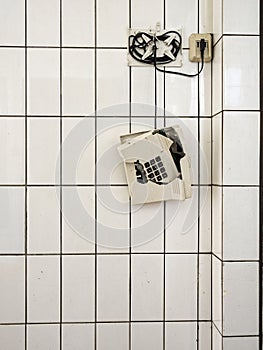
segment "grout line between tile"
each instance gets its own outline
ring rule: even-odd
[[[93,324],[91,325],[100,324],[130,324],[128,323],[135,324],[142,324],[147,323],[145,324],[153,323],[151,324],[158,323],[162,323],[162,320],[149,320],[145,319],[147,320],[134,320],[130,322],[129,320],[114,320],[96,321],[98,322],[90,321],[64,321],[63,320],[62,325],[78,325]],[[180,319],[170,319],[165,322],[170,323],[196,323],[197,321],[198,320]],[[43,322],[39,321],[41,322],[29,322],[26,324],[30,325],[58,325],[62,324],[59,321],[55,322]],[[25,325],[25,323],[21,322],[17,322],[15,323],[0,323],[0,326],[21,326]],[[201,320],[202,323],[210,323],[210,320],[209,320],[203,319],[205,320]],[[258,335],[250,335],[254,337],[258,337]],[[245,337],[249,336],[249,335],[244,335]]]
[[[24,249],[25,255],[25,278],[24,282],[25,290],[25,336],[24,334],[25,340],[25,350],[27,350],[28,337],[27,336],[27,329],[28,315],[27,311],[28,307],[27,303],[28,299],[28,283],[27,279],[28,275],[28,270],[27,251],[28,229],[28,210],[27,206],[28,188],[27,189],[28,173],[27,160],[28,156],[27,141],[28,130],[27,119],[28,108],[27,103],[27,50],[27,0],[25,0],[25,49],[24,47],[25,55],[25,83],[24,87],[25,89],[24,94],[25,92],[25,111],[24,109],[25,114],[24,119],[25,117],[25,153],[24,157],[25,165],[24,163],[25,179],[25,216],[25,233],[24,231],[25,237],[25,245]]]
[[[163,350],[167,349],[166,348],[166,201],[164,201],[163,204],[163,220],[164,224],[163,233],[163,250],[164,254],[163,261]],[[165,110],[166,104],[166,75],[164,72],[163,77],[163,107],[164,113],[163,122],[165,128],[166,126],[166,108]],[[163,14],[164,28],[166,28],[166,6],[167,8],[166,0],[163,0]],[[165,67],[164,70],[165,72]]]
[[[111,252],[113,253],[105,252],[97,252],[96,254],[92,252],[83,253],[73,252],[62,252],[62,254],[59,252],[52,253],[48,252],[42,253],[27,253],[27,256],[34,256],[38,257],[45,256],[70,256],[74,255],[79,256],[92,256],[96,255],[101,256],[111,256],[130,255],[128,254],[135,255],[162,255],[165,253],[162,251],[155,251],[157,252],[147,251],[133,252],[129,253],[129,251],[125,252]],[[165,255],[196,255],[199,253],[195,252],[190,252],[166,251]],[[22,253],[0,253],[0,256],[23,256],[26,254]],[[223,262],[257,262],[260,260],[226,260]],[[211,253],[209,252],[200,252],[200,254],[205,255],[211,255]]]
[[[197,84],[198,104],[197,108],[198,112],[198,127],[197,131],[198,139],[198,148],[197,152],[198,166],[198,174],[197,181],[198,185],[197,190],[198,201],[197,208],[198,216],[197,223],[198,227],[197,240],[197,272],[196,270],[197,278],[197,294],[196,298],[197,302],[196,309],[197,322],[196,337],[196,349],[199,350],[200,340],[200,333],[199,329],[200,325],[200,181],[200,141],[201,143],[200,134],[200,111],[201,107],[200,96],[200,74],[197,77]],[[199,34],[200,28],[200,2],[201,1],[197,0],[197,27],[198,25],[197,31]],[[199,62],[198,64],[198,72],[199,70]]]
[[[94,281],[94,319],[95,323],[94,330],[94,350],[98,349],[97,348],[97,324],[96,326],[97,320],[97,276],[98,270],[97,272],[98,264],[98,248],[97,244],[98,240],[98,228],[97,224],[98,212],[97,204],[98,206],[97,189],[97,171],[98,173],[97,164],[97,131],[98,127],[97,122],[97,110],[98,102],[97,79],[97,12],[98,0],[94,0],[94,99],[95,119],[94,123],[95,123],[94,127],[95,137],[95,175],[94,173],[95,181],[95,250],[94,273],[95,274]]]
[[[131,253],[132,253],[131,249],[132,241],[132,224],[131,199],[129,195],[129,273],[129,277],[128,275],[129,281],[129,287],[128,285],[129,291],[128,290],[129,296],[128,295],[129,300],[129,304],[128,309],[129,315],[128,344],[128,349],[131,350],[132,348],[132,329],[131,325],[132,313],[132,257]],[[132,131],[132,116],[131,111],[132,107],[132,67],[129,67],[129,133],[133,132]],[[128,4],[129,6],[129,28],[131,28],[132,24],[132,0],[129,0]]]
[[[55,187],[125,187],[129,186],[126,184],[96,184],[98,185],[92,184],[61,184],[63,185],[57,184],[28,184],[27,182],[27,186],[29,188]],[[239,185],[235,184],[231,185],[221,184],[223,185],[215,184],[205,184],[200,183],[199,185],[194,183],[192,185],[193,188],[200,186],[198,187],[208,187],[229,188],[260,188],[260,185]],[[26,185],[26,184],[0,184],[0,187],[11,187],[18,188],[25,187]]]
[[[60,46],[53,45],[55,46],[43,45],[28,45],[27,48],[30,49],[50,49],[50,50],[54,49],[58,49],[62,48],[64,51],[64,49],[77,50],[95,50],[93,49],[102,50],[127,50],[127,46],[62,46],[64,45]],[[23,45],[0,45],[0,49],[23,49],[26,47]],[[183,47],[182,50],[189,50],[189,47]],[[259,36],[257,35],[249,35],[252,36]],[[242,35],[245,36],[249,36],[247,35]]]
[[[220,181],[222,185],[224,182],[224,114],[222,111],[221,118],[221,146],[220,144],[221,150],[221,177]],[[224,297],[223,299],[224,293],[224,266],[222,262],[221,263],[221,279],[220,283],[221,287],[221,328],[222,326],[221,332],[223,335],[224,325]],[[221,108],[224,109],[224,40],[222,40],[222,53],[221,57],[222,57],[221,79],[222,83],[221,88]],[[224,236],[223,227],[223,214],[224,210],[223,205],[223,191],[222,187],[220,192],[221,208],[221,213],[222,217],[220,230],[221,234],[221,250],[222,260],[224,257],[224,251],[223,247],[224,243],[223,234]],[[224,0],[222,0],[222,10],[223,12],[224,4]],[[222,350],[223,350],[223,341],[222,343]],[[222,23],[222,31],[223,29],[223,22]],[[223,21],[223,17],[222,16],[222,21]]]
[[[259,159],[260,165],[260,192],[259,209],[260,213],[259,218],[259,228],[260,226],[259,235],[259,315],[258,313],[259,320],[258,324],[259,330],[259,349],[262,349],[263,345],[263,336],[262,332],[263,322],[263,316],[262,312],[263,308],[263,264],[263,139],[262,141],[263,133],[263,96],[262,83],[260,86],[260,120],[260,161]],[[262,81],[263,77],[263,19],[262,21],[263,7],[261,0],[259,3],[260,21],[260,53],[259,76],[259,80]]]
[[[59,7],[60,5],[60,11],[59,15],[60,17],[59,21],[60,27],[60,35],[59,64],[59,87],[60,91],[59,104],[60,115],[59,136],[60,147],[59,158],[60,156],[59,163],[59,172],[60,186],[63,182],[63,175],[62,171],[63,167],[63,153],[62,149],[63,137],[63,121],[62,117],[63,113],[63,83],[62,78],[63,71],[62,42],[63,38],[62,37],[62,0],[60,0]],[[63,249],[63,239],[62,226],[63,218],[62,214],[63,204],[63,188],[61,185],[59,189],[60,216],[59,227],[60,241],[59,246],[60,244],[60,282],[59,280],[60,286],[60,327],[59,331],[60,343],[59,341],[60,346],[60,350],[62,350],[63,344],[62,332],[63,332],[62,324],[63,318],[63,255],[62,257]]]

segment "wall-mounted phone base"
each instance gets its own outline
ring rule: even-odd
[[[161,61],[163,59],[166,63],[158,63],[158,66],[165,67],[169,66],[180,67],[182,66],[181,37],[181,30],[162,30],[157,26],[155,30],[150,29],[146,30],[138,29],[129,29],[128,50],[128,65],[136,67],[154,65],[154,54],[156,55],[157,60]],[[176,51],[176,55],[174,49],[175,45],[178,45],[178,51]],[[157,51],[154,53],[155,47]]]

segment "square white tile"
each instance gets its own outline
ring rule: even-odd
[[[200,169],[200,183],[203,184],[211,184],[211,155],[212,149],[211,132],[211,128],[212,122],[211,118],[204,118],[200,120],[200,161],[199,165]]]
[[[129,17],[128,19],[129,4],[128,0],[121,0],[117,1],[113,4],[102,0],[97,0],[97,29],[96,27],[97,34],[97,46],[111,47],[113,46],[122,47],[127,45],[128,28],[129,24],[128,25]]]
[[[24,184],[25,168],[25,133],[24,126],[25,122],[24,118],[0,118],[0,161],[1,165],[0,182],[2,184]]]
[[[159,203],[146,204],[141,206],[132,206],[131,209],[131,248],[132,252],[162,252],[164,249],[164,207],[163,203],[159,202]]]
[[[170,322],[165,324],[165,349],[168,350],[173,350],[177,348],[181,350],[184,350],[195,349],[196,345],[197,331],[197,327],[196,322],[191,322],[185,323],[181,322],[175,323]]]
[[[93,50],[79,49],[63,49],[62,60],[62,83],[63,115],[80,116],[88,115],[88,114],[94,112],[94,55]]]
[[[198,300],[199,306],[199,318],[202,320],[207,320],[211,319],[211,292],[212,294],[211,287],[211,256],[207,254],[200,254],[199,257],[199,302]]]
[[[111,253],[116,252],[129,252],[129,197],[127,187],[111,186],[96,187],[97,201],[97,216],[96,220],[97,224],[97,236],[98,252],[107,252]]]
[[[0,87],[1,85],[0,94],[0,115],[23,115],[25,111],[25,58],[24,49],[14,48],[0,48]]]
[[[90,1],[84,0],[76,0],[73,2],[70,0],[62,0],[62,38],[63,46],[94,46],[94,0]]]
[[[214,42],[217,42],[222,35],[223,27],[222,29],[223,15],[223,0],[218,0],[214,2],[213,3],[213,15],[212,19],[213,23],[213,28],[212,32],[214,33]]]
[[[259,37],[249,36],[227,36],[223,38],[224,50],[224,56],[223,79],[224,83],[223,90],[224,97],[223,98],[223,105],[224,109],[241,110],[258,110],[259,108]],[[240,48],[242,48],[242,55],[240,55]]]
[[[223,10],[223,30],[224,34],[259,34],[259,19],[260,13],[259,9],[260,1],[258,0],[243,1],[233,0],[224,2]]]
[[[63,219],[62,224],[62,249],[64,253],[95,253],[95,191],[94,187],[72,187],[68,186],[63,188],[62,201],[63,199],[62,210]]]
[[[206,186],[202,186],[201,188],[200,186],[200,202],[199,223],[199,246],[200,252],[211,252],[211,229],[212,227],[211,222],[211,199],[212,201],[211,194],[211,187]]]
[[[60,216],[59,199],[60,195],[59,191],[59,187],[28,187],[28,253],[59,253],[60,249]]]
[[[211,350],[211,346],[212,342],[211,338],[212,334],[212,323],[210,322],[200,322],[199,325],[199,343],[200,349],[205,350]]]
[[[143,323],[137,322],[139,323],[132,323],[131,333],[132,337],[131,342],[131,349],[134,350],[144,350],[149,349],[154,350],[158,350],[162,349],[163,343],[163,325],[160,321],[160,323],[155,322],[153,323]]]
[[[40,0],[28,0],[27,5],[27,41],[28,45],[36,45],[59,46],[60,40],[59,35],[60,23],[59,25],[60,17],[60,5],[59,1],[55,0],[47,0],[43,2]]]
[[[63,184],[69,184],[73,185],[78,184],[94,184],[95,180],[95,118],[63,118],[63,124],[62,131],[63,135],[62,154],[62,180]]]
[[[36,325],[32,324],[34,325],[28,325],[27,328],[27,350],[47,350],[47,349],[51,350],[55,350],[59,349],[59,338],[60,326],[55,324],[49,325],[50,324],[42,325]]]
[[[95,284],[94,269],[94,256],[63,256],[62,283],[62,315],[63,321],[70,322],[79,322],[94,321],[94,313],[95,309],[94,302],[95,298],[94,293]]]
[[[60,260],[59,256],[29,256],[27,261],[28,265],[27,276],[27,308],[28,322],[59,322],[60,317],[59,306],[60,299],[59,272],[59,268]],[[44,342],[42,346],[46,346]]]
[[[107,324],[108,323],[103,324],[98,323],[97,326],[97,350],[128,350],[129,348],[129,328],[128,324],[119,324],[121,323]]]
[[[131,126],[131,132],[133,133],[141,131],[147,131],[153,129],[155,126],[154,108],[151,106],[141,104],[143,105],[134,105],[135,107],[136,113],[138,110],[138,115],[144,115],[146,116],[144,117],[139,117],[135,116],[131,117],[131,123],[130,128]],[[144,113],[145,110],[145,114]]]
[[[24,236],[25,238],[25,206],[24,189],[21,187],[0,187],[0,204],[1,208],[0,215],[0,253],[24,253],[25,247]]]
[[[28,79],[28,91],[27,95],[28,109],[28,114],[35,115],[59,115],[60,109],[60,97],[59,66],[60,56],[59,49],[45,49],[28,49],[28,67],[27,71]]]
[[[221,112],[223,108],[222,101],[222,83],[223,61],[223,40],[221,39],[214,47],[213,51],[212,76],[212,115],[216,115],[214,114]]]
[[[131,80],[132,84],[131,85],[132,88],[131,93],[132,103],[139,104],[139,108],[141,104],[146,104],[153,107],[152,112],[156,109],[154,108],[155,102],[155,71],[153,67],[134,67],[131,71]],[[133,112],[137,109],[136,108],[132,108]],[[143,105],[141,109],[143,115]]]
[[[199,76],[199,95],[200,111],[200,115],[210,117],[212,113],[212,93],[211,89],[212,77],[212,64],[210,63],[205,63],[202,73]],[[209,31],[205,30],[201,32],[210,33],[213,31],[211,30]],[[202,0],[204,1],[209,2],[206,0]],[[212,5],[207,5],[210,6]]]
[[[9,256],[1,257],[0,260],[1,289],[0,310],[0,323],[21,323],[25,322],[25,284],[24,257],[20,256],[13,257]],[[0,337],[2,345],[3,347],[2,337]],[[0,332],[1,335],[1,329]]]
[[[28,183],[33,184],[59,184],[60,178],[60,122],[59,118],[28,118],[28,139],[27,137],[28,155],[27,163],[28,171]]]
[[[224,338],[223,344],[224,348],[224,350],[230,350],[234,349],[245,350],[259,350],[259,341],[258,337],[245,337],[237,338],[239,337],[235,337],[231,338]]]
[[[97,265],[97,317],[98,321],[128,321],[129,315],[129,259],[128,255],[112,255],[106,256],[98,256]]]
[[[71,349],[80,350],[93,350],[94,348],[94,325],[92,324],[63,324],[62,327],[62,349],[65,350],[73,350]]]
[[[144,67],[135,67],[131,69],[131,113],[132,117],[151,116],[164,115],[164,74],[155,75],[153,67],[146,66]]]
[[[25,350],[25,326],[21,325],[1,325],[0,328],[0,333],[1,345],[3,349],[14,350]]]
[[[156,103],[150,105],[156,109],[156,115],[163,116],[165,113],[165,92],[164,94],[165,88],[165,75],[163,74],[158,74],[160,75],[156,75]]]
[[[224,279],[223,286],[224,290],[223,311],[223,335],[257,335],[259,331],[258,328],[259,303],[258,286],[259,282],[258,277],[258,263],[235,262],[233,263],[224,263]]]
[[[134,98],[134,93],[138,95],[135,92],[131,94],[131,98],[133,102],[130,104],[130,108],[131,120],[134,120],[134,122],[135,123],[131,122],[131,130],[135,130],[133,129],[137,126],[132,124],[136,124],[136,119],[141,120],[142,125],[144,123],[143,119],[147,120],[148,119],[153,121],[152,124],[149,121],[145,123],[147,125],[152,125],[148,128],[153,129],[155,126],[155,122],[159,122],[155,118],[155,116],[160,115],[164,116],[164,110],[151,103],[137,103],[135,99]],[[152,100],[153,96],[148,90],[148,92],[144,91],[144,95],[141,98],[141,100]],[[138,83],[134,81],[131,85],[132,87]],[[145,131],[145,127],[144,129],[140,129],[140,131]],[[141,80],[140,82],[140,86],[142,84]],[[133,68],[131,71],[134,72]],[[157,96],[158,98],[158,94],[157,92]]]
[[[198,9],[198,3],[194,0],[186,0],[183,4],[178,0],[167,0],[165,7],[166,7],[166,29],[182,29],[183,47],[189,47],[188,40],[191,33],[197,33]],[[162,16],[161,18],[158,20],[162,20]]]
[[[127,79],[127,86],[123,87],[116,95],[112,88],[108,86],[109,91],[104,90],[102,95],[98,99],[98,96],[96,100],[104,101],[106,98],[112,99],[112,104],[110,101],[109,105],[107,101],[105,105],[101,104],[94,113],[98,117],[129,117],[131,113],[130,114],[131,105],[129,101],[128,92],[129,86],[129,82]],[[98,92],[102,91],[105,84],[101,81],[101,86],[98,90]],[[107,79],[106,84],[109,84],[109,81],[113,81],[114,78]],[[121,98],[120,102],[118,99],[118,93]],[[101,49],[97,51],[99,53],[105,49]],[[118,87],[119,83],[113,87],[115,88]],[[126,81],[126,73],[121,76],[125,76]],[[106,51],[115,51],[110,49]],[[123,98],[121,97],[122,93],[124,96]],[[117,51],[122,51],[121,49]],[[106,75],[107,73],[103,74]],[[117,79],[118,81],[118,76]],[[109,92],[110,89],[110,94]]]
[[[212,188],[212,252],[221,259],[222,257],[222,233],[223,235],[222,229],[223,221],[222,204],[223,198],[222,200],[223,192],[222,187],[218,187],[214,186]]]
[[[128,115],[129,108],[127,104],[129,101],[129,69],[127,63],[127,53],[126,49],[120,50],[115,50],[111,49],[105,50],[102,49],[97,51],[97,87],[98,91],[97,98],[98,115]],[[118,109],[121,104],[125,104],[122,108]],[[102,109],[107,107],[106,112]],[[108,19],[107,21],[107,29],[108,27]]]
[[[159,255],[138,255],[132,255],[131,270],[131,316],[133,321],[144,320],[161,320],[163,316],[163,256]]]
[[[145,117],[139,117],[135,115],[136,116],[131,117],[131,119],[130,132],[133,133],[141,131],[148,131],[155,128],[155,125],[156,119],[154,116],[154,109],[152,106],[146,105],[139,105],[138,104],[139,111],[138,115],[140,115],[142,112]],[[135,106],[136,113],[138,111],[137,106],[137,105],[133,105]],[[144,113],[145,110],[145,115]]]
[[[189,255],[182,255],[184,254],[176,255],[166,255],[166,263],[165,294],[166,292],[165,301],[166,299],[165,311],[167,320],[192,320],[196,319],[197,291],[197,258],[195,254]]]
[[[210,0],[200,0],[199,3],[199,20],[200,32],[203,33],[213,33],[213,8],[216,7],[216,4],[211,3]]]
[[[193,252],[191,253],[197,252],[198,230],[198,191],[196,187],[193,187],[192,192],[192,197],[184,201],[166,201],[166,213],[165,222],[166,230],[165,234],[166,238],[166,251],[169,252]]]
[[[188,78],[181,76],[177,76],[173,74],[166,74],[165,87],[165,100],[166,110],[176,116],[198,116],[198,81],[197,77]],[[188,54],[188,50],[183,50],[183,64],[181,68],[169,68],[169,70],[181,72],[189,74],[193,74],[197,73],[198,66],[189,61]],[[158,74],[164,74],[159,72]]]
[[[231,185],[259,185],[259,164],[260,142],[260,116],[258,112],[224,112],[223,116],[224,120],[223,125],[223,157],[224,165],[223,178],[224,184]]]
[[[143,6],[145,10],[145,11],[143,11],[141,5],[142,5],[140,1],[138,0],[133,0],[131,5],[131,22],[132,28],[137,29],[145,30],[150,28],[155,29],[156,25],[157,22],[161,22],[161,28],[163,23],[164,9],[163,3],[160,1],[152,2],[149,0],[144,0]],[[147,12],[147,20],[145,17],[145,12],[146,10]]]
[[[169,119],[169,123],[171,126],[170,121],[172,121],[174,126],[181,123],[181,127],[185,144],[186,151],[190,158],[192,182],[192,184],[197,184],[198,182],[198,174],[199,170],[198,157],[198,149],[199,145],[198,136],[198,122],[197,118],[183,118],[177,123],[177,119],[171,120],[173,119]],[[168,125],[168,123],[165,124]]]
[[[0,15],[0,45],[25,45],[25,4],[23,0],[15,0],[11,2],[9,1],[4,1],[1,3],[2,7]]]
[[[223,130],[222,129],[223,120],[222,113],[218,113],[212,120],[212,183],[218,185],[222,184],[222,180],[223,174],[222,175],[223,161],[222,156],[223,152],[222,137]]]
[[[212,258],[212,308],[213,312],[212,317],[213,322],[216,326],[218,330],[222,333],[222,277],[223,279],[222,272],[222,263],[217,258],[213,257]]]
[[[129,133],[129,118],[111,118],[98,118],[97,121],[97,173],[98,171],[97,180],[97,184],[127,184],[124,166],[123,161],[117,149],[120,144],[120,135]]]
[[[259,249],[258,245],[259,239],[259,192],[259,188],[243,187],[225,187],[223,194],[224,201],[223,206],[223,240],[224,244],[223,251],[225,260],[259,260]]]
[[[222,350],[222,347],[223,339],[221,335],[218,331],[214,325],[213,324],[212,333],[212,339],[213,349],[216,350]]]
[[[154,253],[163,252],[164,250],[164,231],[161,231],[163,232],[159,235],[158,235],[152,239],[142,244],[137,246],[133,246],[132,249],[133,252],[144,253]],[[139,231],[140,230],[136,231],[139,232]]]

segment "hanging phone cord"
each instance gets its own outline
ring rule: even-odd
[[[190,74],[179,72],[164,70],[157,67],[156,58],[156,53],[157,49],[156,42],[157,40],[155,36],[154,38],[154,45],[153,49],[154,53],[154,66],[157,71],[164,73],[173,74],[188,77],[194,77],[199,75],[202,71],[204,67],[204,52],[206,47],[206,43],[204,39],[201,39],[200,42],[200,47],[201,63],[201,67],[199,71],[195,74]]]

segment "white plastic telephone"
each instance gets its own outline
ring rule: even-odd
[[[133,204],[145,203],[173,199],[183,200],[187,198],[191,197],[191,185],[190,162],[189,157],[186,153],[183,143],[181,129],[177,126],[176,126],[121,136],[121,144],[118,148],[121,155],[124,160],[129,189]]]

